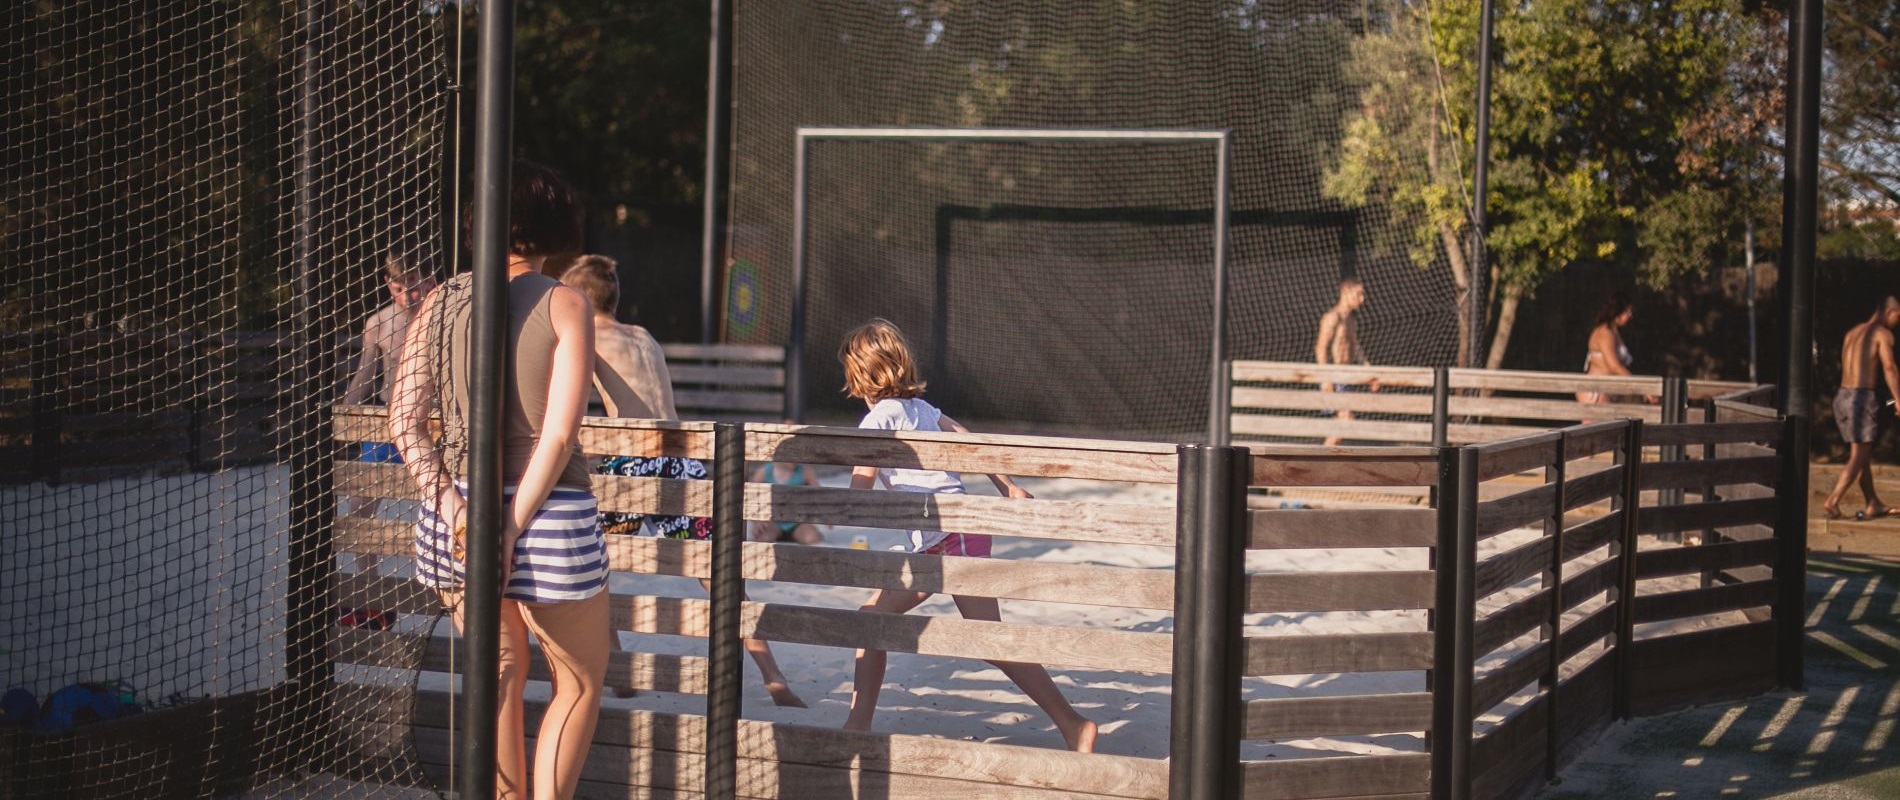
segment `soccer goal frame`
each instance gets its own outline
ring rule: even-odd
[[[807,266],[809,235],[809,164],[813,143],[823,141],[966,141],[1049,142],[1204,143],[1215,150],[1216,167],[1213,191],[1213,295],[1208,444],[1225,445],[1229,437],[1226,323],[1228,307],[1228,283],[1232,134],[1228,129],[1045,129],[999,128],[824,127],[797,127],[794,157],[792,256],[793,295],[786,358],[785,416],[802,423],[807,406],[803,362],[806,349]]]

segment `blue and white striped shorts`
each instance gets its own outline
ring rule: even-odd
[[[588,599],[606,588],[608,570],[603,539],[599,528],[596,498],[588,491],[556,487],[515,543],[510,579],[502,594],[504,598],[531,603],[562,603]],[[417,581],[434,589],[460,589],[464,583],[463,565],[453,556],[453,531],[432,507],[421,510],[416,529]],[[504,498],[512,498],[515,486],[504,487]],[[466,487],[458,483],[457,490],[466,496]]]

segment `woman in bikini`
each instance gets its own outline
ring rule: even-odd
[[[1633,316],[1631,299],[1624,292],[1616,292],[1609,297],[1598,313],[1589,338],[1584,370],[1587,375],[1627,376],[1632,374],[1629,368],[1633,359],[1630,351],[1620,334],[1620,329],[1629,323]],[[1576,393],[1578,402],[1588,404],[1600,404],[1609,402],[1609,398],[1601,392],[1586,392]]]

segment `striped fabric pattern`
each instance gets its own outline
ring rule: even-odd
[[[595,496],[584,490],[555,488],[518,539],[512,555],[512,573],[502,595],[507,599],[535,603],[562,603],[588,599],[606,588],[608,570]],[[454,557],[452,529],[431,507],[421,510],[416,528],[417,581],[432,588],[459,589],[464,583],[463,565]],[[516,487],[504,487],[504,499],[511,499]],[[466,486],[458,484],[456,489],[466,495]]]

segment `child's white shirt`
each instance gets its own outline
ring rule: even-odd
[[[925,401],[915,398],[902,399],[888,398],[874,404],[857,427],[861,429],[940,432],[941,411]],[[958,473],[935,470],[896,468],[878,468],[879,481],[894,492],[964,494],[965,488]],[[912,530],[909,537],[912,551],[921,551],[933,546],[947,536],[944,532]]]

